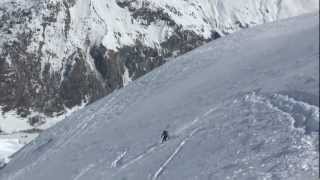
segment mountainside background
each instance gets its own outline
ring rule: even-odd
[[[319,169],[319,14],[311,14],[271,24],[267,24],[239,32],[219,39],[173,60],[123,88],[73,114],[55,126],[42,133],[38,138],[12,157],[12,161],[0,171],[0,180],[53,180],[57,179],[80,180],[171,180],[212,179],[225,180],[229,179],[244,180],[252,179],[259,180],[313,180],[318,179]],[[168,142],[159,143],[162,129],[168,129],[171,138]]]
[[[28,132],[38,132],[33,128],[44,129],[64,118],[68,114],[108,94],[114,90],[122,87],[146,73],[166,62],[168,58],[178,56],[210,41],[238,30],[259,24],[318,10],[319,0],[174,0],[57,0],[1,0],[0,7],[0,129],[6,133],[21,131]]]

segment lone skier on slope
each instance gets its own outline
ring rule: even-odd
[[[163,130],[161,135],[162,141],[162,143],[168,140],[169,136],[168,131],[167,130]]]

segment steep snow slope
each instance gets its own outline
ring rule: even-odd
[[[21,129],[36,128],[57,116],[62,119],[69,109],[85,105],[96,100],[118,88],[125,86],[130,82],[164,63],[166,58],[182,54],[211,40],[238,30],[259,24],[318,10],[319,0],[173,0],[41,0],[1,0],[0,5],[0,109],[0,121],[8,120],[9,115],[24,122]],[[6,123],[1,123],[2,129],[10,129]]]
[[[22,144],[18,142],[20,141],[17,139],[0,139],[0,168],[1,168],[6,165],[5,164],[9,162],[9,161],[8,157],[12,155],[15,152],[22,147]]]
[[[7,180],[80,179],[141,180],[226,179],[316,179],[318,175],[319,111],[319,15],[307,15],[242,31],[215,41],[171,61],[140,79],[75,113],[66,120],[44,132],[33,142],[22,149],[4,169],[0,170],[0,179]],[[168,142],[161,144],[159,136],[162,130],[167,128],[171,136]]]

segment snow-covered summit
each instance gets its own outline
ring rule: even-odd
[[[263,0],[238,1],[228,0],[198,0],[194,1],[184,0],[164,0],[160,1],[156,0],[91,0],[89,1],[79,1],[70,9],[71,15],[71,30],[76,37],[74,40],[78,42],[77,46],[82,46],[87,34],[94,43],[101,43],[108,49],[117,51],[117,49],[127,45],[135,45],[136,41],[141,41],[142,44],[152,48],[157,47],[161,47],[161,44],[169,39],[176,30],[179,25],[181,29],[191,31],[205,39],[210,39],[213,32],[217,32],[221,35],[229,34],[242,28],[264,23],[305,13],[316,11],[318,7],[318,1],[312,0],[305,0],[285,1],[271,0],[267,1]]]
[[[0,170],[0,179],[11,180],[73,179],[74,180],[99,179],[121,180],[128,179],[133,180],[226,179],[317,179],[319,172],[319,136],[319,15],[307,15],[272,24],[268,24],[239,32],[215,41],[177,58],[125,87],[75,113],[65,120],[41,134],[37,139],[12,157],[12,161],[4,169]],[[167,143],[159,143],[162,129],[168,129],[171,138]]]

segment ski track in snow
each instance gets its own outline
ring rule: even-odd
[[[153,176],[152,180],[157,180],[168,165],[174,158],[182,149],[187,141],[190,140],[191,137],[193,137],[193,135],[200,131],[206,129],[204,128],[198,127],[200,128],[197,128],[190,133],[185,139],[183,139],[175,150],[169,157],[160,167]]]
[[[200,122],[198,121],[202,118],[208,117],[207,116],[218,109],[218,107],[213,107],[215,108],[211,108],[203,114],[200,118],[198,117],[197,117],[192,121],[188,123],[187,123],[180,128],[175,131],[174,135],[176,135],[176,136],[180,134],[193,126],[198,122]]]
[[[137,156],[121,166],[119,166],[118,162],[122,160],[127,153],[127,152],[122,153],[112,164],[111,167],[119,167],[119,171],[112,176],[114,176],[120,172],[122,170],[126,168],[140,160],[147,155],[151,153],[155,150],[165,144],[160,144],[156,143],[157,144],[150,145],[148,149]],[[201,119],[198,117],[197,116],[194,120],[189,123],[188,123],[174,133],[174,137],[175,137],[184,131],[188,129],[197,123]],[[198,131],[199,131],[199,128],[197,128],[189,134],[189,136],[182,141],[177,149],[182,148],[181,145],[183,146],[187,139],[188,139],[192,136]],[[206,112],[202,115],[202,117],[206,117],[217,109],[217,107],[213,108],[211,108]],[[178,153],[177,151],[176,153]]]
[[[111,167],[116,168],[114,167],[119,167],[118,171],[114,174],[112,175],[114,176],[118,174],[121,170],[125,169],[131,165],[137,162],[147,155],[151,153],[158,148],[164,145],[165,144],[161,144],[155,143],[147,148],[147,150],[146,150],[123,165],[120,165],[118,162],[122,160],[127,153],[127,152],[122,153],[121,155],[117,157],[115,161],[114,160],[111,166]],[[194,135],[197,132],[201,130],[201,128],[196,128],[198,129],[193,130],[178,146],[175,151],[159,169],[156,174],[155,174],[153,179],[158,177],[162,172],[164,168],[182,148],[188,139]],[[187,123],[181,128],[176,131],[175,132],[173,137],[176,137],[184,131],[190,128],[198,122],[199,122],[200,118],[198,117],[197,116],[194,120],[189,123]],[[216,110],[219,107],[213,107],[215,108],[211,108],[207,111],[201,116],[202,118],[207,116]]]
[[[133,164],[144,157],[148,154],[149,154],[155,150],[158,146],[157,145],[153,145],[153,146],[149,148],[145,151],[139,155],[128,162],[121,167],[120,169],[124,169]]]
[[[147,150],[146,150],[132,159],[120,166],[115,166],[120,168],[118,170],[118,171],[112,175],[113,177],[131,165],[142,159],[144,157],[163,145],[165,144],[160,144],[156,143],[152,145],[147,148]],[[123,157],[122,158],[123,160]]]
[[[105,104],[105,105],[100,108],[94,113],[90,116],[90,118],[81,122],[80,122],[78,126],[72,130],[68,132],[66,132],[70,134],[68,139],[65,139],[59,143],[56,144],[57,148],[51,149],[46,153],[49,153],[45,156],[40,156],[33,162],[28,166],[24,168],[17,170],[18,171],[11,176],[12,179],[21,174],[31,169],[35,166],[36,166],[39,161],[43,161],[47,160],[50,156],[50,153],[54,153],[61,149],[61,147],[62,147],[70,143],[73,138],[80,134],[81,131],[78,131],[79,126],[80,127],[84,127],[88,128],[88,122],[91,122],[96,116],[100,112],[106,108],[106,107],[114,102],[115,98],[111,97]],[[81,176],[85,174],[88,170],[85,172],[83,172]],[[93,123],[89,125],[91,126],[95,123]],[[82,132],[83,134],[83,131]]]
[[[205,117],[212,113],[213,112],[219,108],[217,107],[209,109],[206,113],[203,114],[203,117]]]
[[[189,123],[187,123],[183,126],[177,130],[176,129],[175,135],[177,135],[183,132],[188,129],[194,125],[199,121],[199,117],[196,117],[194,120]]]
[[[74,178],[72,179],[74,180],[78,180],[89,171],[95,166],[94,164],[90,164],[90,165],[80,171],[80,173]]]
[[[111,166],[112,168],[119,167],[121,164],[122,159],[124,158],[127,153],[127,151],[122,152],[112,163]]]
[[[91,127],[92,126],[95,124],[93,123],[90,124],[90,122],[92,122],[99,113],[105,109],[108,105],[112,104],[115,99],[116,98],[112,98],[114,97],[110,98],[108,102],[96,111],[96,113],[93,113],[90,117],[90,118],[79,123],[79,124],[74,130],[70,132],[70,134],[69,138],[65,140],[60,144],[59,143],[58,147],[62,147],[65,146],[70,143],[71,140],[78,135],[85,132],[83,131],[88,128],[89,128],[89,123]],[[110,111],[114,110],[111,107]],[[82,131],[79,131],[79,129],[82,129]]]

